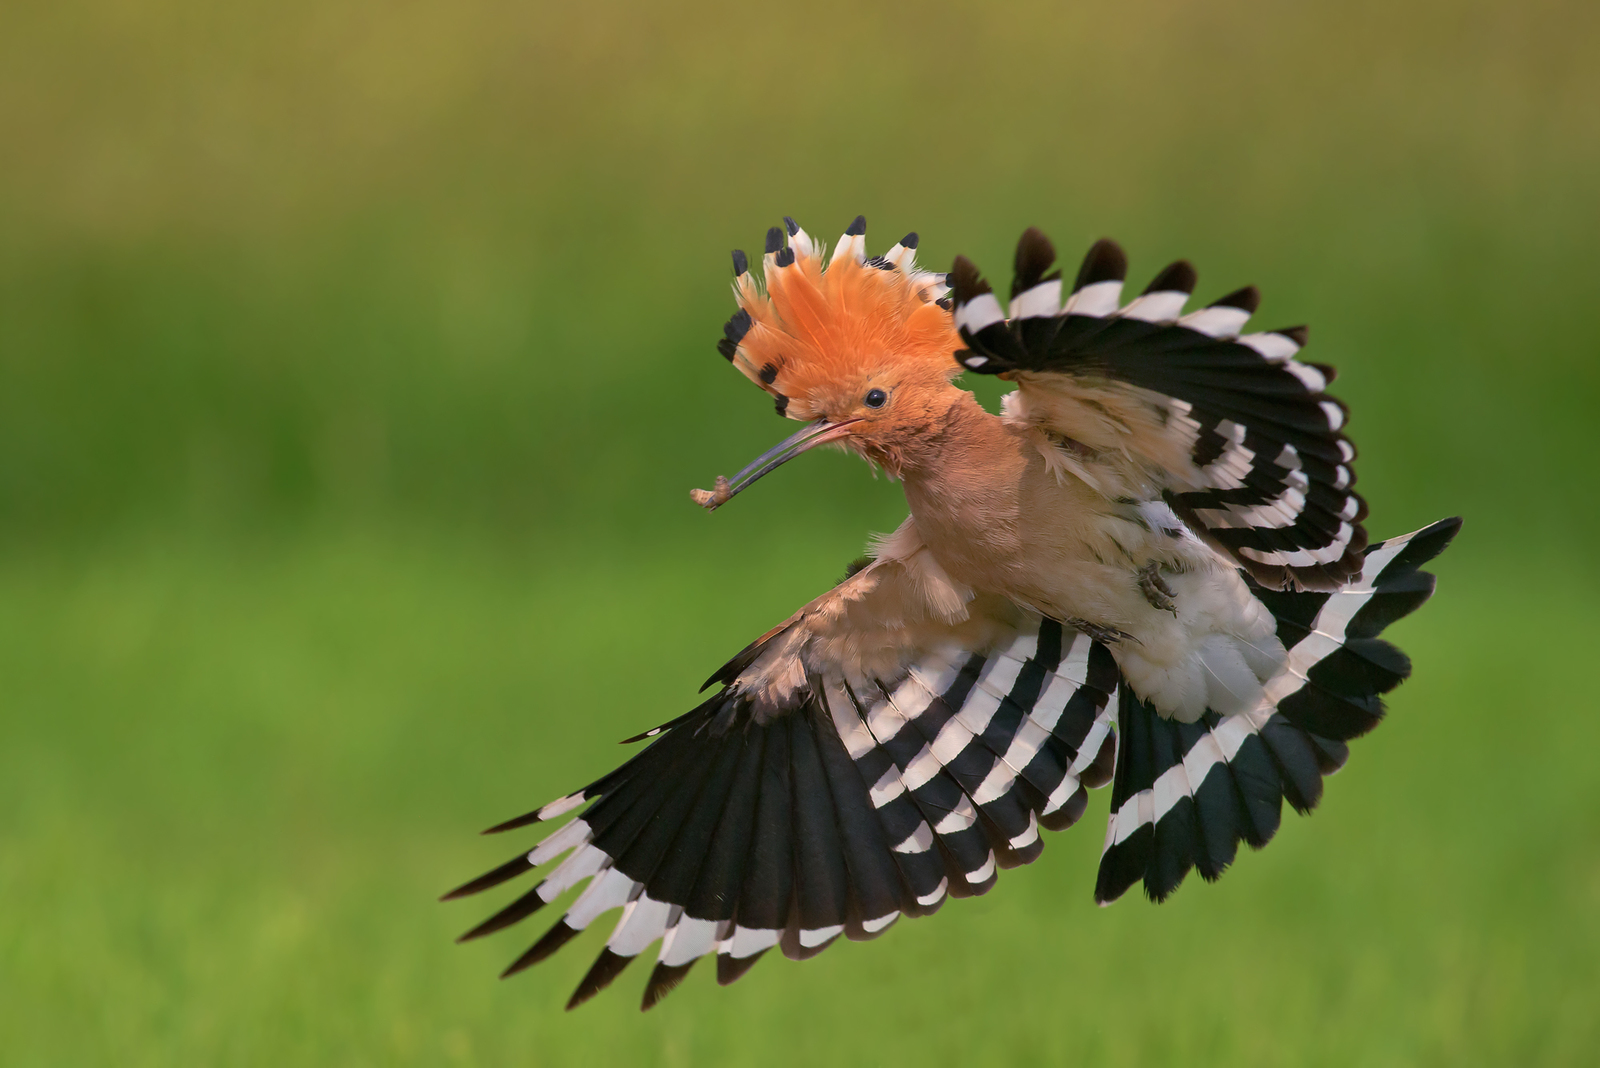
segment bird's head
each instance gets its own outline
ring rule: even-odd
[[[767,233],[761,282],[754,277],[744,252],[734,252],[735,294],[740,307],[728,323],[718,351],[775,400],[778,413],[809,425],[757,459],[731,480],[719,478],[715,491],[694,490],[695,501],[712,510],[780,464],[818,445],[838,442],[898,476],[916,442],[933,428],[957,391],[950,381],[961,369],[952,356],[963,347],[948,308],[944,275],[919,270],[914,261],[917,236],[910,233],[885,254],[869,258],[865,254],[865,219],[857,216],[824,265],[824,249],[790,219]]]

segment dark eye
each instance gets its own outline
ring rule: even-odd
[[[887,402],[888,396],[886,392],[881,389],[874,388],[865,395],[864,402],[868,407],[875,409],[880,408]]]

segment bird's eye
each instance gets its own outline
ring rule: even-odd
[[[864,402],[868,407],[875,409],[880,408],[887,402],[888,396],[885,390],[874,388],[865,395]]]

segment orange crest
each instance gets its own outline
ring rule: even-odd
[[[912,232],[885,254],[868,259],[865,254],[865,219],[857,216],[824,267],[822,246],[786,217],[787,246],[783,229],[775,227],[768,232],[763,261],[764,287],[751,274],[743,251],[734,252],[735,294],[741,309],[729,320],[719,349],[740,371],[776,399],[778,413],[805,421],[822,416],[822,398],[881,368],[913,369],[949,380],[961,371],[952,354],[963,347],[947,306],[945,275],[918,270],[914,261],[918,235]]]

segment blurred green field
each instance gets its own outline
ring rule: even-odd
[[[779,7],[342,0],[264,4],[77,0],[0,8],[0,1057],[0,1065],[819,1063],[1186,1065],[1590,1064],[1600,1052],[1600,722],[1587,670],[1600,635],[1593,457],[1600,365],[1591,319],[1600,213],[1600,7],[1572,2],[1285,5],[1260,2]],[[990,894],[800,965],[774,959],[722,990],[704,967],[655,1012],[638,1014],[643,964],[575,1014],[560,1008],[602,941],[596,932],[513,982],[493,978],[525,936],[451,944],[485,909],[433,899],[522,846],[473,832],[586,781],[622,758],[615,741],[685,709],[708,670],[834,579],[866,539],[905,514],[898,490],[841,455],[809,456],[709,518],[685,497],[789,432],[712,350],[729,309],[727,257],[786,213],[829,236],[860,211],[874,251],[914,228],[935,267],[962,251],[1002,278],[1019,230],[1040,224],[1069,258],[1104,234],[1128,246],[1137,283],[1180,255],[1199,266],[1204,300],[1251,281],[1264,290],[1263,326],[1312,323],[1311,358],[1340,367],[1375,537],[1464,514],[1435,602],[1394,630],[1418,668],[1309,820],[1296,818],[1213,887],[1192,879],[1167,905],[1091,903],[1106,802]]]

